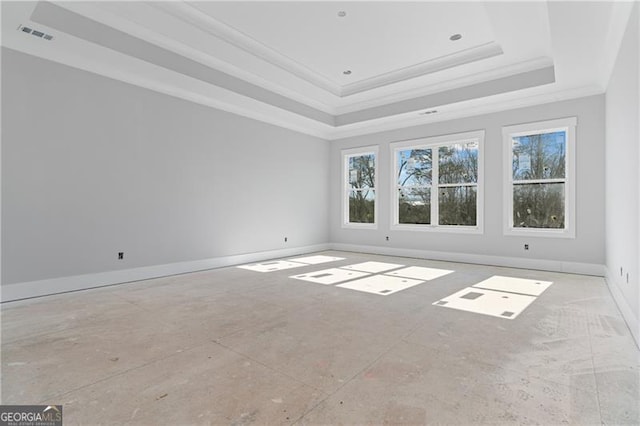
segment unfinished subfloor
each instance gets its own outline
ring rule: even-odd
[[[498,423],[521,424],[639,424],[639,352],[602,278],[586,276],[330,251],[321,254],[345,258],[334,262],[263,272],[233,267],[2,304],[2,404],[64,404],[64,424],[349,424]],[[448,270],[453,272],[391,294],[383,295],[289,278],[291,276],[370,261]],[[495,275],[554,282],[514,320],[433,305],[434,303]]]

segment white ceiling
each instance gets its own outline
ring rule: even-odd
[[[238,36],[251,38],[281,57],[283,61],[289,60],[335,85],[342,87],[448,56],[461,54],[495,42],[491,24],[484,6],[479,3],[270,3],[199,2],[190,4],[194,8],[238,31]],[[464,31],[464,38],[454,42],[449,40],[449,36]],[[351,75],[344,75],[343,70],[352,70]],[[390,24],[394,22],[402,22],[402,26]],[[344,17],[338,16],[342,12],[346,13]]]
[[[332,139],[604,92],[631,8],[631,2],[245,2],[174,2],[2,2],[2,45],[31,54],[189,100],[328,139]],[[55,36],[50,42],[19,30],[23,25]],[[462,34],[461,40],[450,41],[452,34]],[[438,110],[436,114],[420,114],[426,110]]]

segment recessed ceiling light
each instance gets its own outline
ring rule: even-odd
[[[347,70],[343,71],[344,76],[345,75],[349,75],[352,74],[352,71],[350,70]]]
[[[456,34],[451,35],[449,39],[452,41],[456,41],[461,39],[462,37],[462,35],[458,33]]]
[[[345,17],[346,15],[346,11],[340,11],[337,13],[338,17]]]

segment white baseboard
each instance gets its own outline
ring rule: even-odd
[[[219,257],[194,261],[190,261],[119,270],[49,279],[3,285],[1,289],[0,299],[2,303],[23,299],[117,284],[179,274],[199,271],[277,258],[294,256],[331,249],[329,244],[320,244],[315,245]]]
[[[604,265],[506,257],[397,248],[376,246],[328,243],[309,246],[260,252],[160,265],[64,277],[4,285],[1,288],[0,300],[4,302],[111,285],[135,281],[217,268],[271,259],[298,255],[332,249],[345,251],[459,262],[510,267],[604,276]]]
[[[606,274],[605,275],[605,280],[612,295],[623,317],[629,328],[637,346],[640,348],[640,320],[633,312],[617,284],[617,280],[608,268],[605,267]]]
[[[395,256],[408,257],[476,264],[508,267],[549,271],[599,276],[604,276],[604,265],[574,262],[556,261],[540,259],[532,259],[486,255],[434,251],[375,246],[333,243],[329,245],[333,250],[337,250]]]

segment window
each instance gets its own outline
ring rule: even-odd
[[[443,230],[473,232],[482,232],[482,148],[484,137],[484,131],[474,132],[401,142],[392,144],[392,157],[394,174],[393,191],[393,228],[413,230]]]
[[[375,229],[377,217],[376,189],[377,185],[377,161],[378,147],[369,147],[347,150],[343,151],[343,222],[343,226],[357,228]]]
[[[505,150],[505,203],[506,210],[505,235],[552,236],[573,238],[575,234],[575,194],[574,190],[575,148],[575,135],[576,117],[557,120],[503,127]]]

